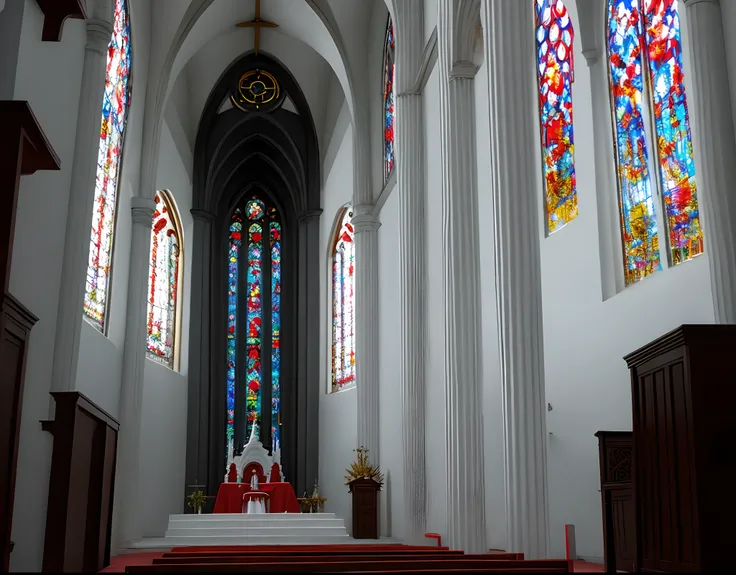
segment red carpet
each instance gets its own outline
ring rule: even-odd
[[[159,552],[150,552],[146,553],[123,554],[112,558],[110,566],[100,572],[115,573],[124,573],[126,565],[148,565],[152,564],[153,559],[161,557],[163,553]],[[603,564],[590,563],[583,561],[574,561],[575,565],[574,569],[576,573],[601,573],[605,572]],[[226,550],[234,548],[226,546],[224,547],[212,547],[204,548],[207,550]],[[173,552],[184,548],[172,549]],[[185,548],[191,550],[196,548]]]

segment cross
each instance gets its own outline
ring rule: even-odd
[[[263,20],[260,17],[260,0],[256,0],[255,15],[254,20],[239,23],[235,26],[239,28],[254,28],[254,53],[258,56],[260,39],[261,28],[275,28],[279,26],[274,23]]]

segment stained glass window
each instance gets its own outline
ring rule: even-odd
[[[100,332],[105,329],[113,248],[113,241],[119,172],[124,140],[124,133],[131,92],[130,76],[131,64],[130,24],[126,0],[115,0],[115,10],[112,37],[108,47],[106,77],[102,106],[102,115],[89,256],[84,303],[83,307],[85,315]]]
[[[657,220],[650,170],[658,171],[659,179],[653,183],[661,193],[669,261],[673,266],[690,259],[703,252],[703,236],[700,224],[696,191],[694,162],[683,76],[682,51],[677,0],[609,0],[608,37],[608,53],[613,99],[625,273],[626,285],[635,282],[661,268]],[[647,126],[653,126],[651,132],[659,168],[650,167],[647,134]]]
[[[535,0],[539,100],[542,140],[543,164],[546,199],[547,229],[551,233],[573,220],[578,213],[574,156],[572,85],[574,78],[574,67],[573,50],[574,30],[566,7],[562,0]]]
[[[180,262],[180,228],[179,219],[173,202],[166,191],[159,191],[155,197],[156,207],[153,218],[148,289],[147,348],[148,356],[172,369],[175,368],[176,315],[179,292]]]
[[[390,176],[394,166],[394,147],[395,143],[394,136],[395,109],[394,94],[394,65],[395,43],[393,24],[389,15],[384,46],[384,73],[383,92],[384,114],[384,183]]]
[[[354,263],[355,258],[354,231],[351,221],[352,213],[351,209],[344,209],[334,242],[332,278],[332,303],[333,307],[332,348],[332,392],[338,391],[347,385],[355,382],[355,326],[354,303]]]
[[[280,448],[281,352],[281,223],[276,208],[260,197],[250,196],[237,206],[232,215],[229,231],[228,271],[227,375],[227,444],[237,440],[236,453],[250,437],[252,430],[263,443],[266,439],[261,436],[261,422],[271,421],[271,449]]]

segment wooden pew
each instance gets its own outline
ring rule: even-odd
[[[422,553],[424,554],[408,557],[406,555],[376,554],[358,555],[347,557],[339,555],[325,555],[303,556],[295,555],[279,556],[249,555],[227,556],[199,556],[195,558],[185,557],[163,557],[153,559],[153,565],[172,564],[181,565],[195,563],[199,564],[254,563],[282,563],[305,562],[315,563],[322,562],[354,562],[358,563],[375,561],[386,562],[394,562],[398,560],[433,560],[437,559],[444,560],[448,555]],[[505,560],[518,561],[516,554],[490,555],[486,554],[478,555],[461,555],[456,556],[463,559],[494,561],[501,561]]]
[[[462,569],[474,569],[492,572],[501,572],[512,571],[516,573],[529,572],[572,573],[572,562],[565,560],[534,560],[514,561],[489,559],[484,554],[483,559],[445,558],[386,561],[354,561],[350,560],[329,562],[313,562],[309,561],[257,563],[188,563],[160,564],[136,566],[126,566],[126,573],[203,572],[273,572],[287,573],[306,572],[310,573],[325,572],[405,572],[410,571],[419,572],[436,571],[455,572]]]

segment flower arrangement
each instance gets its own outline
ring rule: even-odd
[[[349,475],[345,477],[347,485],[356,480],[361,479],[370,479],[382,486],[384,478],[378,467],[369,463],[368,452],[370,451],[362,446],[354,451],[358,453],[357,460],[352,463],[350,468],[346,470]]]
[[[205,502],[207,498],[201,490],[191,493],[188,497],[189,501],[188,501],[187,505],[194,510],[196,514],[201,514],[202,509]]]

